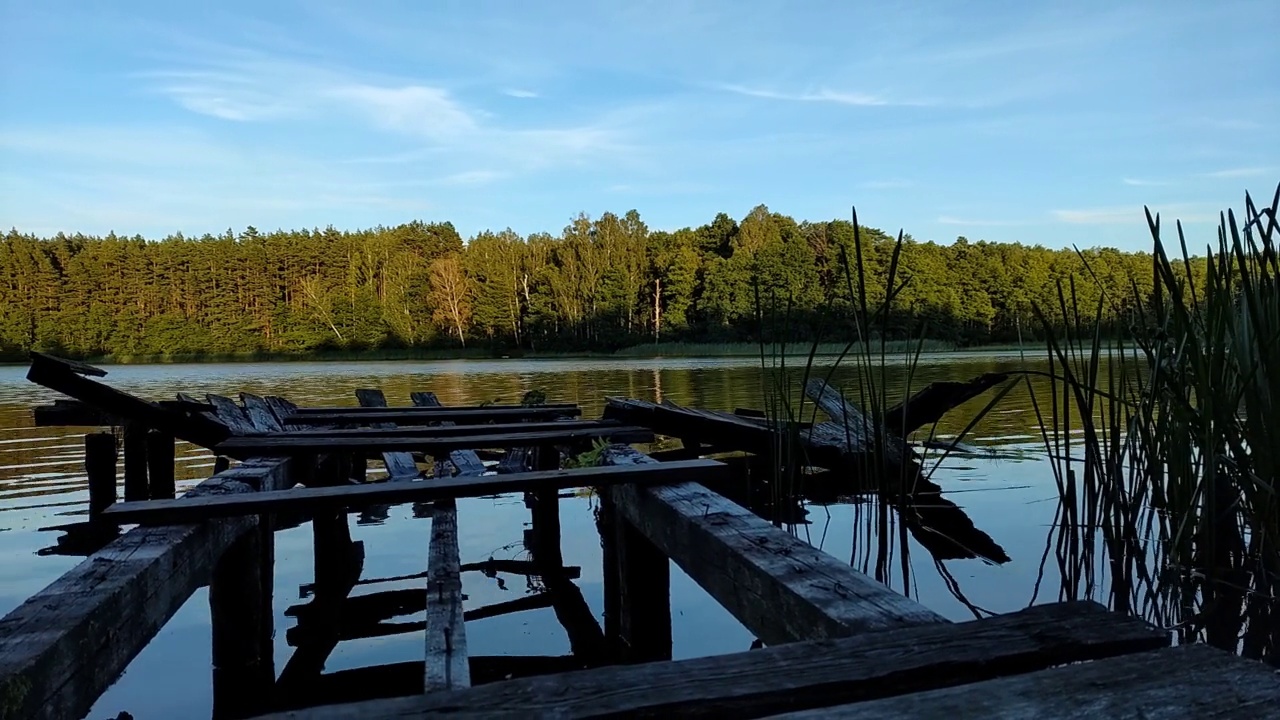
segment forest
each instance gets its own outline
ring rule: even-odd
[[[254,227],[196,238],[63,235],[45,239],[11,230],[0,243],[0,358],[19,359],[32,349],[74,357],[186,356],[239,353],[313,354],[337,350],[472,348],[512,354],[545,351],[612,351],[645,343],[846,340],[851,334],[864,290],[870,309],[884,302],[891,265],[896,272],[892,310],[876,324],[888,338],[928,337],[961,347],[1030,339],[1041,331],[1033,307],[1061,318],[1058,286],[1073,283],[1080,313],[1093,321],[1099,297],[1105,297],[1102,323],[1122,323],[1135,298],[1151,292],[1152,256],[1109,249],[1071,250],[1013,243],[971,242],[962,236],[949,245],[918,241],[847,221],[801,222],[760,205],[738,222],[723,212],[703,226],[669,231],[650,230],[636,211],[576,216],[558,235],[484,231],[465,242],[450,222],[421,222],[353,231],[321,229],[261,232]]]

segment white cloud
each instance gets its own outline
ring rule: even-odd
[[[503,94],[516,98],[527,99],[539,98],[541,96],[537,92],[525,89],[513,88],[502,90]]]
[[[327,91],[328,95],[367,117],[376,125],[391,130],[442,140],[476,132],[479,128],[475,117],[452,98],[448,91],[440,88],[413,85],[401,87],[382,87],[359,84],[333,88]]]
[[[881,106],[905,103],[891,103],[883,97],[865,93],[834,91],[826,88],[800,93],[790,93],[733,84],[719,85],[721,90],[741,95],[758,98],[788,101],[807,102],[822,102],[853,106]]]
[[[1218,179],[1250,177],[1254,177],[1264,175],[1272,171],[1272,168],[1264,167],[1242,167],[1221,170],[1205,173],[1206,177]]]
[[[472,170],[451,174],[441,179],[441,183],[447,185],[478,185],[493,182],[505,178],[508,174],[500,171],[490,170]]]
[[[1115,206],[1075,209],[1052,210],[1050,214],[1056,221],[1069,224],[1094,225],[1134,225],[1138,227],[1145,227],[1146,223],[1143,205]],[[1205,205],[1190,203],[1181,203],[1150,207],[1153,215],[1158,213],[1163,217],[1179,220],[1185,223],[1210,221],[1216,218],[1216,214]]]
[[[1125,185],[1146,187],[1149,186],[1166,186],[1172,184],[1171,181],[1163,180],[1157,180],[1130,178],[1125,177],[1122,181]]]

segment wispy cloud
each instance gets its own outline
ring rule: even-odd
[[[441,179],[442,184],[455,186],[478,185],[493,182],[508,177],[508,173],[492,170],[472,170],[451,174]]]
[[[862,182],[858,184],[858,188],[874,190],[901,189],[910,187],[913,185],[912,181],[904,179],[885,179],[883,180],[875,180]]]
[[[1143,206],[1139,204],[1129,206],[1111,206],[1075,209],[1062,209],[1050,211],[1050,216],[1060,223],[1083,225],[1134,225],[1138,227],[1145,227],[1145,216]],[[1152,212],[1185,222],[1204,222],[1213,220],[1217,215],[1205,205],[1193,203],[1176,203],[1150,207]]]
[[[1171,185],[1172,181],[1164,180],[1142,179],[1125,177],[1121,180],[1125,185],[1145,187],[1152,186],[1164,186]]]
[[[516,98],[527,99],[531,99],[540,97],[539,93],[526,89],[512,88],[510,89],[503,89],[503,94]]]
[[[1204,177],[1219,179],[1262,176],[1274,170],[1268,167],[1241,167],[1239,168],[1232,168],[1204,173]]]
[[[397,87],[381,87],[364,84],[353,84],[328,89],[327,94],[366,116],[374,125],[387,129],[433,139],[443,140],[477,132],[478,126],[476,118],[453,99],[449,92],[441,88],[416,85]]]
[[[867,93],[831,90],[826,88],[796,93],[732,84],[723,84],[718,86],[723,91],[750,97],[784,101],[830,103],[842,105],[868,107],[894,105],[924,104],[918,103],[893,102],[881,96]]]

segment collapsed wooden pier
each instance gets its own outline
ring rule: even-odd
[[[1041,717],[1126,716],[1167,717],[1275,717],[1280,678],[1260,664],[1202,646],[1170,648],[1169,634],[1091,603],[1061,603],[955,624],[808,544],[718,492],[732,472],[728,463],[706,457],[729,449],[769,456],[782,431],[763,418],[612,398],[602,420],[584,420],[574,404],[446,408],[429,392],[412,393],[413,406],[391,407],[378,390],[358,391],[359,408],[300,408],[279,397],[248,395],[150,402],[109,387],[97,368],[34,353],[29,379],[72,398],[35,412],[39,424],[119,426],[121,441],[103,432],[86,436],[91,527],[104,534],[105,546],[0,621],[0,719],[81,717],[197,588],[209,585],[215,718],[413,717],[440,714],[531,717],[678,716]],[[763,643],[762,650],[673,662],[669,573],[672,560]],[[406,503],[431,520],[426,573],[405,578],[363,578],[364,547],[350,538],[349,517],[386,518],[388,506]],[[528,561],[460,558],[456,499],[523,492],[532,517]],[[581,569],[565,566],[559,545],[559,490],[590,487],[599,495],[604,564],[605,622],[599,624],[574,582]],[[573,654],[562,657],[475,657],[467,651],[466,621],[551,606],[568,635]],[[284,634],[294,654],[278,671],[273,660],[273,532],[286,523],[311,522],[315,546],[314,582],[285,614],[297,623]],[[831,387],[812,387],[830,420],[799,427],[807,463],[837,474],[867,453],[867,419]],[[913,480],[899,505],[917,537],[951,553],[936,536],[963,535],[962,551],[998,562],[1003,550],[939,498],[940,490]],[[404,632],[423,635],[423,661],[325,673],[325,661],[339,642]],[[463,610],[461,576],[472,571],[536,578],[543,591],[507,603]],[[221,471],[175,498],[173,464],[175,438],[216,452]],[[876,421],[903,430],[929,413],[903,405]],[[353,588],[393,581],[420,581],[419,588],[351,595]],[[879,452],[910,475],[910,449],[881,443]],[[660,436],[678,438],[683,449],[646,454],[636,449]],[[116,498],[116,447],[124,446],[124,500]],[[368,481],[370,459],[384,467],[386,479]],[[425,611],[425,622],[391,622],[397,617]],[[478,454],[496,452],[500,459],[487,465]]]

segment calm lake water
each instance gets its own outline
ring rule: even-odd
[[[615,395],[726,410],[762,406],[758,359],[679,359],[641,360],[537,360],[121,366],[108,368],[107,383],[151,399],[170,399],[178,392],[234,395],[240,391],[284,395],[300,405],[355,405],[354,389],[380,387],[392,405],[407,404],[410,390],[430,390],[446,404],[476,404],[486,401],[517,402],[526,390],[543,389],[549,402],[576,402],[586,418],[599,417],[606,396]],[[964,440],[989,452],[926,462],[934,480],[1012,559],[1000,565],[979,559],[937,561],[910,538],[902,548],[896,528],[889,528],[888,583],[902,592],[904,557],[910,570],[905,592],[954,621],[974,618],[974,607],[999,614],[1060,599],[1062,578],[1048,548],[1058,497],[1028,390],[1020,384]],[[0,612],[8,612],[82,559],[41,552],[55,545],[59,532],[41,529],[82,520],[87,512],[82,439],[85,428],[33,428],[30,408],[61,397],[25,380],[25,367],[0,367]],[[206,591],[197,591],[96,706],[88,717],[113,717],[123,709],[139,718],[209,717],[211,709],[209,606]],[[673,564],[671,601],[676,659],[747,650],[755,638]],[[458,501],[459,542],[463,562],[523,557],[523,532],[530,520],[521,496]],[[353,538],[365,542],[364,578],[409,575],[425,571],[430,520],[414,518],[408,505],[393,508],[385,524],[352,526]],[[570,643],[550,608],[468,622],[468,644],[471,655],[567,655]],[[861,569],[874,573],[879,543],[875,514],[856,504],[809,506],[808,522],[789,527],[796,535]],[[277,672],[291,656],[284,632],[295,624],[284,610],[300,602],[299,587],[312,581],[312,532],[306,525],[276,534],[275,612]],[[592,512],[595,499],[581,496],[561,501],[564,562],[583,568],[579,585],[597,618],[602,615],[600,544]],[[1044,362],[996,353],[929,357],[914,371],[913,390],[935,380],[965,380],[986,372],[1044,368]],[[325,672],[422,659],[421,633],[403,635],[340,643],[326,665]],[[463,576],[467,610],[515,598],[526,592],[522,584],[468,573]],[[179,493],[208,476],[214,460],[206,451],[179,445]],[[958,433],[990,398],[989,393],[952,412],[936,429],[941,437]],[[905,370],[890,372],[891,399],[900,397],[906,384]],[[409,582],[357,587],[353,594],[416,586]],[[851,380],[851,370],[837,369],[835,385]]]

